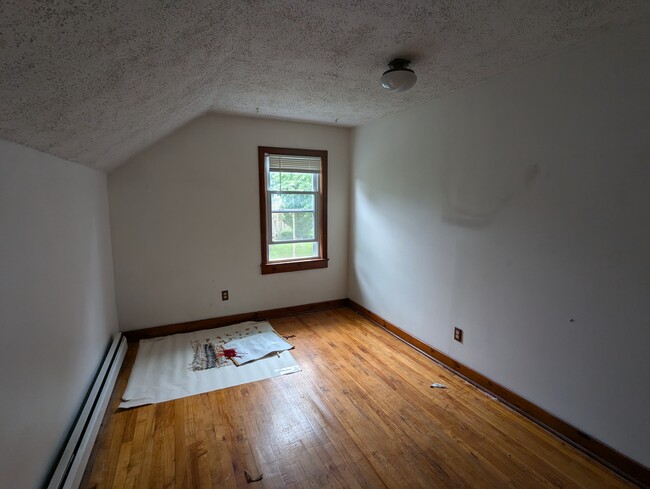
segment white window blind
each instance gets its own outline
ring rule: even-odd
[[[273,155],[267,155],[268,163],[268,167],[270,171],[280,171],[296,173],[320,173],[321,169],[321,160],[317,157],[309,157],[271,154]]]

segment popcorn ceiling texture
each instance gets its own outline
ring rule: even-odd
[[[295,1],[135,0],[1,0],[0,11],[0,136],[105,172],[207,110],[352,126],[393,113],[476,83],[509,68],[595,36],[609,29],[650,19],[650,3],[646,0],[591,1],[541,0],[533,1],[419,0]],[[401,94],[383,92],[378,81],[389,60],[398,55],[411,58],[419,80],[413,90]]]

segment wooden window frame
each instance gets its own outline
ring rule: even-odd
[[[261,254],[262,258],[261,269],[261,274],[270,274],[324,268],[328,268],[327,245],[327,164],[328,152],[324,150],[317,150],[258,146],[260,219],[261,231]],[[321,163],[321,170],[319,182],[317,209],[318,209],[318,242],[319,250],[318,257],[312,258],[303,258],[279,261],[269,261],[268,224],[268,200],[265,161],[266,154],[272,154],[294,156],[305,156],[320,157]]]

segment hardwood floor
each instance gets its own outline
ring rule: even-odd
[[[216,488],[327,487],[408,488],[617,488],[634,486],[536,425],[485,394],[363,318],[346,308],[291,317],[270,320],[280,335],[295,335],[293,354],[303,370],[298,373],[159,404],[121,411],[116,409],[138,348],[131,344],[81,487],[94,488]],[[254,478],[263,472],[261,482],[246,483],[245,469]],[[431,382],[444,383],[448,389],[430,389]]]

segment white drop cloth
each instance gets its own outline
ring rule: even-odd
[[[256,326],[260,332],[275,331],[268,322],[256,322],[252,321],[224,327],[145,340],[140,341],[136,358],[120,407],[127,408],[171,400],[300,371],[299,367],[290,352],[286,351],[240,366],[231,365],[199,371],[192,371],[190,367],[194,353],[192,342],[239,331]]]

